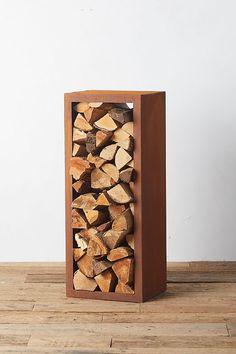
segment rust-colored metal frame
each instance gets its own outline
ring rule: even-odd
[[[65,94],[65,177],[66,227],[66,293],[68,297],[138,302],[143,302],[165,291],[166,287],[166,190],[165,135],[165,92],[135,91],[82,91]],[[135,245],[134,255],[135,261],[135,275],[134,294],[106,293],[97,291],[73,290],[73,232],[71,225],[72,179],[69,173],[69,166],[72,153],[72,102],[110,102],[117,103],[132,102],[134,106],[133,110],[135,147],[134,154],[135,169],[137,173],[137,178],[134,185],[135,207],[134,227]]]

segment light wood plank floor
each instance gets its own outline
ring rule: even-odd
[[[69,354],[98,353],[173,354],[219,354],[236,354],[236,262],[208,262],[192,263],[169,263],[168,268],[168,289],[166,293],[149,302],[141,304],[75,299],[65,297],[64,270],[64,263],[0,263],[0,353],[64,353]]]

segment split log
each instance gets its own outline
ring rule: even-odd
[[[127,234],[132,230],[133,224],[133,215],[130,209],[128,208],[114,220],[112,226],[112,230],[119,231],[123,231]]]
[[[115,181],[109,176],[98,168],[96,168],[92,171],[91,176],[91,187],[95,189],[100,189],[109,188],[115,184]]]
[[[129,258],[125,258],[117,261],[113,264],[112,268],[117,277],[121,283],[126,284],[131,284],[133,283],[134,275],[134,259],[130,257]],[[83,259],[85,256],[81,259],[83,260]]]
[[[109,190],[107,192],[111,199],[117,203],[122,204],[128,203],[132,201],[133,197],[131,192],[129,188],[126,184],[122,183],[118,184]]]
[[[112,132],[108,132],[99,130],[99,131],[96,132],[96,147],[98,148],[104,146],[110,139],[112,135]]]
[[[118,148],[117,144],[113,144],[109,145],[103,148],[101,152],[100,153],[100,157],[104,159],[109,161],[113,160],[116,154]]]
[[[93,261],[93,257],[92,257],[87,254],[85,254],[77,263],[77,265],[81,272],[86,276],[90,278],[93,278],[94,276]]]
[[[105,190],[104,192],[100,193],[97,199],[96,204],[98,209],[103,208],[107,206],[110,206],[111,204],[111,200],[109,196]]]
[[[117,152],[115,156],[115,164],[119,170],[129,163],[132,159],[132,156],[124,149],[120,147]]]
[[[126,240],[129,246],[134,250],[134,235],[133,234],[129,234],[127,235],[126,236]]]
[[[86,229],[88,226],[86,219],[82,212],[80,210],[72,209],[72,214],[71,212],[72,218],[72,223],[71,227],[74,228]]]
[[[85,230],[81,230],[79,233],[79,237],[80,237],[86,240],[87,242],[88,243],[93,237],[97,235],[98,232],[97,231],[95,228],[89,228]]]
[[[88,242],[84,239],[80,237],[80,233],[76,233],[75,236],[75,240],[79,248],[84,251],[88,249],[87,248]]]
[[[91,132],[88,132],[87,135],[86,147],[86,151],[89,153],[91,153],[95,151],[96,151],[96,137],[95,133]]]
[[[73,251],[74,261],[78,262],[77,261],[85,254],[85,251],[83,249],[79,248],[74,248]]]
[[[104,102],[89,102],[89,106],[92,107],[96,108],[100,107],[103,103]]]
[[[121,283],[122,282],[118,282],[117,287],[116,285],[115,291],[116,293],[129,294],[134,294],[134,290],[133,289],[130,285]]]
[[[98,226],[97,227],[97,231],[100,232],[104,232],[110,229],[111,225],[112,222],[110,221],[107,222]]]
[[[85,210],[84,212],[87,220],[88,222],[91,226],[95,226],[103,223],[106,219],[106,214],[103,212],[99,210]]]
[[[116,248],[111,250],[107,256],[107,259],[112,262],[117,261],[117,260],[125,258],[129,256],[133,255],[133,250],[129,247],[118,247]]]
[[[129,184],[129,187],[132,193],[134,194],[134,183],[132,180]]]
[[[86,149],[84,145],[79,145],[81,144],[74,143],[73,146],[72,156],[75,157],[75,156],[78,157],[86,156],[87,154],[87,153]]]
[[[132,122],[129,122],[125,123],[122,127],[123,130],[129,134],[129,135],[134,136],[134,130],[133,126],[134,128],[134,123]]]
[[[124,140],[122,140],[118,142],[117,141],[117,145],[128,151],[128,152],[132,152],[134,148],[134,141],[132,137],[130,135],[129,138]]]
[[[119,178],[119,172],[116,166],[110,163],[105,163],[107,164],[102,165],[102,170],[108,175],[116,182],[118,182]]]
[[[133,174],[134,169],[131,167],[129,167],[125,169],[121,171],[120,170],[120,174],[119,176],[121,180],[122,181],[128,183],[132,180]]]
[[[134,160],[131,160],[128,164],[127,162],[127,166],[134,168]]]
[[[119,128],[115,130],[112,136],[112,141],[114,141],[118,143],[127,139],[131,136],[122,129],[123,128]]]
[[[73,142],[76,142],[80,144],[85,144],[87,139],[87,134],[85,132],[81,131],[78,129],[77,128],[73,128],[73,139],[72,137]]]
[[[87,132],[92,130],[93,128],[82,115],[83,114],[78,113],[78,114],[74,122],[74,126],[82,131]]]
[[[96,276],[103,272],[112,267],[112,263],[106,260],[103,260],[99,261],[94,259],[93,262],[94,272],[95,276]]]
[[[89,109],[89,104],[85,102],[81,102],[77,104],[74,106],[75,111],[80,113],[84,113],[85,111]]]
[[[117,280],[117,279],[114,273],[111,269],[107,269],[107,270],[96,276],[95,275],[95,280],[99,287],[102,292],[114,292]]]
[[[89,107],[89,109],[84,112],[85,119],[91,124],[95,123],[95,122],[106,114],[106,111],[102,109],[93,107]]]
[[[94,123],[94,127],[95,127],[101,130],[108,131],[113,131],[117,129],[118,127],[118,123],[113,120],[110,116],[111,115],[107,114],[105,115]]]
[[[80,290],[95,291],[96,287],[97,289],[97,284],[95,280],[87,277],[79,270],[77,270],[74,274],[73,282],[75,290]]]
[[[90,188],[86,181],[82,180],[80,180],[76,181],[76,182],[72,184],[73,189],[78,193],[86,193],[88,192]]]
[[[131,211],[134,217],[134,203],[130,203],[129,206]]]
[[[72,206],[72,207],[85,210],[91,210],[95,208],[96,207],[96,203],[95,194],[91,193],[89,193],[81,195],[74,200],[73,199]]]
[[[111,118],[116,121],[122,124],[124,124],[132,120],[133,116],[133,110],[131,109],[125,109],[116,107],[116,108],[111,109],[108,113]]]
[[[96,168],[99,168],[107,161],[98,156],[93,156],[92,153],[89,153],[88,157],[87,155],[87,160],[92,164],[94,164]]]
[[[117,247],[121,244],[125,237],[125,236],[127,233],[123,231],[122,231],[109,230],[105,232],[103,236],[104,241],[109,248],[109,249],[113,249]]]
[[[87,254],[90,256],[94,257],[99,256],[103,256],[108,254],[108,249],[103,240],[102,236],[98,233],[98,234],[92,236],[89,241],[87,250]]]
[[[77,180],[83,177],[88,173],[90,172],[91,168],[91,166],[89,162],[79,157],[74,157],[72,158],[71,159],[69,172],[73,177],[73,178]]]
[[[121,205],[117,204],[113,204],[108,207],[108,209],[109,213],[112,220],[117,219],[117,217],[121,214],[122,214],[123,211],[125,211],[125,205],[119,204]]]

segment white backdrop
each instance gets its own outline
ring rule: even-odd
[[[236,260],[236,250],[236,98],[236,24],[235,20],[236,4],[234,0],[219,1],[215,0],[141,0],[112,1],[108,0],[64,1],[0,0],[0,113],[1,117],[0,160],[1,171],[0,196],[0,261],[60,261],[64,259],[64,198],[63,93],[82,89],[122,89],[167,90],[167,162],[168,208],[168,259],[172,261],[203,260]]]

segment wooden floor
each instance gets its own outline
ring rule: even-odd
[[[68,354],[91,353],[140,353],[191,354],[196,353],[201,354],[236,353],[236,262],[220,263],[183,263],[169,264],[168,281],[168,291],[152,301],[141,304],[75,299],[65,298],[64,265],[56,263],[29,263],[12,264],[0,263],[0,353],[64,353]]]

